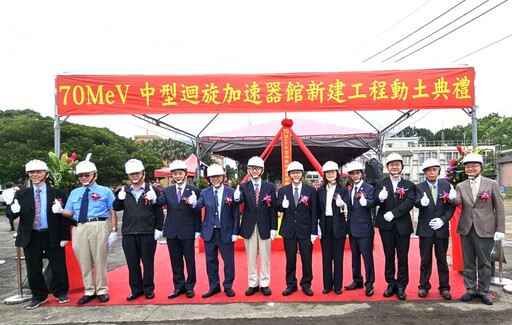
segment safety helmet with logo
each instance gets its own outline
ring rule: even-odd
[[[333,161],[328,161],[322,166],[322,170],[324,173],[328,171],[339,171],[339,167],[337,163]]]
[[[131,159],[127,161],[125,165],[125,170],[127,174],[130,174],[144,171],[144,168],[143,164],[140,160],[136,159]]]
[[[483,164],[483,159],[482,155],[475,153],[468,153],[463,159],[463,164],[465,164],[471,162],[476,163],[480,163],[482,166]]]
[[[353,162],[348,163],[345,169],[346,172],[348,173],[359,170],[362,172],[364,172],[364,168],[362,164],[360,162],[356,161],[351,161]]]
[[[207,176],[210,177],[215,176],[224,175],[224,171],[222,167],[220,165],[216,164],[213,164],[209,166],[207,170]]]
[[[264,168],[264,160],[261,158],[257,156],[253,156],[255,157],[250,158],[247,165],[248,167],[251,166],[259,167]]]
[[[175,170],[182,170],[186,172],[187,171],[187,167],[185,162],[181,160],[175,160],[169,165],[169,169],[171,172]]]
[[[391,162],[396,161],[400,161],[403,165],[403,159],[401,155],[395,152],[393,153],[392,153],[386,157],[386,165],[387,165]]]
[[[26,172],[32,171],[36,171],[40,170],[47,171],[49,170],[47,164],[44,162],[40,160],[32,160],[28,162],[25,167]]]
[[[422,170],[424,171],[429,168],[432,167],[437,167],[441,168],[441,164],[440,163],[437,159],[433,158],[429,158],[425,160],[422,165]]]
[[[82,161],[77,164],[75,171],[76,174],[80,174],[84,173],[95,172],[97,171],[95,164],[87,160],[83,161]]]
[[[292,161],[287,167],[287,171],[288,173],[292,171],[298,170],[304,172],[304,170],[303,166],[300,162],[296,161]]]

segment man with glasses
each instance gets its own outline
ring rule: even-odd
[[[452,201],[454,205],[462,205],[462,210],[456,231],[461,235],[461,242],[464,268],[463,269],[464,285],[467,292],[461,297],[461,301],[466,302],[478,296],[485,305],[492,305],[493,301],[489,294],[491,278],[491,253],[495,241],[502,241],[505,236],[505,210],[503,200],[497,182],[481,175],[483,168],[483,157],[475,153],[469,153],[463,158],[464,169],[468,179],[456,185],[456,198]]]
[[[75,171],[82,186],[73,190],[70,195],[64,209],[58,204],[54,204],[54,212],[59,213],[66,217],[74,220],[77,226],[72,229],[72,244],[74,253],[80,265],[85,292],[84,296],[79,299],[78,304],[82,305],[88,303],[97,297],[100,302],[104,303],[109,301],[107,278],[107,263],[108,249],[117,241],[117,215],[113,208],[113,204],[115,197],[111,189],[97,184],[96,181],[98,176],[96,166],[87,159],[77,164]],[[106,220],[111,217],[111,226]]]

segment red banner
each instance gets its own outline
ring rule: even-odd
[[[375,110],[463,108],[474,107],[474,67],[461,68],[351,72],[276,74],[248,75],[60,75],[56,77],[57,111],[58,116],[78,115],[220,113],[293,112]]]
[[[287,168],[289,164],[292,160],[292,150],[291,135],[291,131],[290,127],[283,127],[281,130],[281,141],[282,173],[282,186],[290,184],[291,180],[287,172]]]

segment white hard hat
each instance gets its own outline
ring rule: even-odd
[[[213,176],[224,175],[224,171],[222,167],[220,165],[216,164],[213,164],[209,166],[207,170],[207,176],[209,177]]]
[[[140,160],[136,159],[131,159],[127,161],[125,165],[125,170],[127,174],[135,173],[144,171],[144,167],[142,162]]]
[[[399,161],[403,163],[403,159],[401,155],[397,153],[391,153],[391,154],[387,156],[386,161],[386,165],[390,163],[391,162],[395,161]]]
[[[359,170],[362,172],[364,171],[364,167],[363,166],[360,162],[356,161],[352,161],[346,165],[346,167],[345,171],[348,173],[352,172],[353,171]]]
[[[36,171],[40,170],[47,171],[49,170],[46,163],[40,160],[32,160],[27,163],[25,168],[26,170],[26,172],[32,171]]]
[[[292,161],[287,167],[287,172],[293,171],[296,170],[300,170],[300,171],[304,172],[304,170],[303,166],[300,162],[294,161]]]
[[[96,172],[97,170],[95,164],[91,162],[86,160],[87,161],[82,161],[77,164],[75,172],[77,174],[92,172]]]
[[[175,170],[182,170],[187,171],[187,167],[185,162],[181,160],[175,160],[169,165],[169,169],[171,172]]]
[[[463,164],[465,164],[469,162],[472,162],[479,163],[483,165],[483,159],[482,155],[475,153],[470,153],[463,157]]]
[[[264,168],[264,160],[261,158],[257,156],[253,156],[255,157],[250,158],[248,162],[247,166],[252,166]]]
[[[339,169],[338,164],[336,162],[332,161],[328,161],[323,165],[322,170],[323,172],[330,171],[334,171],[332,170],[338,171]]]
[[[434,167],[439,167],[440,169],[441,165],[440,163],[437,159],[433,158],[429,158],[425,160],[422,165],[422,169],[424,172],[427,168]]]

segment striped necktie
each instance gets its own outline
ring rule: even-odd
[[[37,188],[36,190],[35,201],[35,215],[33,225],[33,229],[39,229],[39,228],[41,224],[41,199],[40,195],[41,189]]]
[[[259,189],[259,184],[255,183],[254,186],[255,196],[255,200],[256,206],[258,206],[260,190]]]

